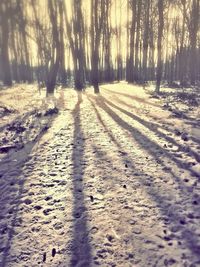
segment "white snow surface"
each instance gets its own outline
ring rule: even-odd
[[[167,103],[161,98],[152,98],[149,89],[123,83],[100,86],[101,95],[94,95],[92,88],[88,88],[82,93],[78,93],[72,89],[58,89],[53,102],[59,109],[59,114],[49,118],[52,126],[34,142],[28,142],[23,149],[0,155],[0,267],[7,267],[81,267],[101,266],[106,267],[161,267],[166,266],[189,267],[200,266],[200,167],[199,122],[199,107],[192,108],[178,117],[163,106]],[[1,91],[1,102],[17,110],[19,115],[32,109],[49,103],[43,95],[39,96],[34,85],[30,88],[25,85],[17,88]],[[0,127],[16,119],[16,113],[2,119]],[[9,100],[9,95],[15,97],[13,101]],[[20,92],[24,92],[24,97],[20,98]]]

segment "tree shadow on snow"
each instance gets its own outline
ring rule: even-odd
[[[138,172],[139,176],[134,177],[134,179],[139,179],[138,182],[142,183],[143,186],[148,194],[152,199],[156,205],[159,209],[163,217],[162,219],[166,225],[175,226],[181,233],[181,240],[183,240],[188,248],[192,254],[196,256],[196,259],[200,260],[199,255],[200,250],[198,236],[192,229],[191,225],[187,226],[187,219],[185,220],[186,211],[188,212],[190,217],[192,211],[197,215],[197,219],[200,214],[195,207],[188,210],[181,210],[176,207],[177,203],[176,196],[171,196],[170,191],[166,186],[166,191],[167,195],[161,195],[160,190],[153,181],[150,181],[150,175],[137,167],[127,153],[123,153],[123,149],[119,141],[115,137],[112,132],[110,127],[107,127],[102,118],[100,113],[96,107],[103,109],[110,117],[114,121],[122,128],[130,132],[132,136],[140,146],[150,153],[156,160],[160,164],[164,166],[162,161],[158,152],[163,150],[160,147],[147,137],[131,126],[119,117],[106,103],[106,101],[103,97],[99,96],[96,98],[92,96],[87,96],[92,105],[96,114],[97,118],[114,144],[123,154],[122,159],[125,165],[129,161],[129,166],[133,171],[133,173]],[[181,180],[171,171],[169,172],[174,178],[176,183],[179,184],[179,194],[181,199],[179,203],[185,200],[185,194],[184,190],[186,190],[182,184]],[[186,200],[192,203],[192,195],[190,200]],[[165,238],[169,238],[167,235]]]
[[[140,131],[135,127],[132,126],[125,121],[118,115],[109,107],[110,105],[114,106],[113,105],[110,101],[106,100],[103,96],[99,96],[96,100],[96,103],[122,128],[124,129],[131,134],[134,139],[141,147],[149,152],[151,156],[153,156],[160,165],[164,168],[176,178],[176,180],[180,180],[173,172],[169,167],[169,166],[164,163],[161,157],[168,159],[169,161],[173,161],[179,168],[183,169],[188,170],[188,166],[187,166],[182,162],[178,159],[172,156],[167,150],[163,149],[160,145],[156,143],[152,140],[148,138],[145,134]],[[138,119],[135,115],[131,114],[132,118],[136,120],[141,122],[141,119]],[[190,168],[191,175],[192,173],[195,177],[198,174]],[[122,109],[117,107],[115,104],[114,107],[120,109],[118,110],[122,111]],[[127,115],[127,111],[123,110],[125,111]],[[145,123],[144,120],[143,123]],[[147,122],[146,125],[147,127]]]
[[[70,263],[70,267],[73,267],[77,265],[91,267],[91,248],[89,242],[88,234],[87,217],[87,209],[85,203],[85,199],[83,181],[85,167],[84,156],[85,139],[83,131],[81,127],[81,114],[80,116],[81,109],[82,97],[82,93],[77,92],[78,96],[78,101],[75,107],[73,112],[74,122],[73,147],[72,157],[73,167],[73,202],[73,233],[72,250],[72,254]]]
[[[46,132],[46,129],[43,129],[34,141],[25,144],[24,148],[20,150],[14,151],[11,150],[5,157],[1,159],[0,166],[0,180],[4,182],[0,186],[0,221],[2,220],[3,224],[0,225],[0,233],[2,237],[0,245],[0,266],[5,267],[9,261],[9,256],[12,249],[12,241],[15,235],[15,228],[21,225],[22,222],[20,216],[18,219],[18,215],[21,209],[21,198],[24,197],[24,185],[26,181],[26,177],[23,175],[23,168],[28,161],[32,158],[31,154],[35,146],[41,139]],[[11,204],[10,209],[7,205]],[[15,189],[15,184],[17,186]],[[6,213],[8,210],[8,214]]]
[[[126,97],[133,100],[137,101],[143,104],[147,104],[155,107],[159,107],[160,109],[161,105],[156,104],[152,103],[145,99],[141,97],[136,96],[124,93],[114,91],[104,87],[102,87],[105,91],[112,92],[110,93],[116,94],[120,96]]]
[[[173,145],[178,147],[178,151],[180,151],[184,153],[188,153],[189,152],[198,162],[200,161],[200,157],[199,154],[194,151],[189,147],[186,148],[185,146],[177,143],[172,137],[168,136],[159,130],[159,125],[155,123],[149,122],[130,112],[116,105],[111,101],[108,100],[104,98],[104,102],[105,102],[110,106],[118,110],[131,118],[136,121],[143,125],[159,137],[172,144]],[[116,99],[117,102],[127,106],[128,107],[132,107],[123,101]],[[178,160],[177,161],[178,163],[183,165],[183,163]],[[188,168],[188,166],[185,167]]]

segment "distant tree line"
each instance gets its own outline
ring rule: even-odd
[[[166,81],[170,85],[178,81],[181,86],[195,85],[200,79],[200,0],[79,0],[1,0],[0,7],[0,78],[6,86],[11,86],[13,82],[26,82],[31,83],[36,80],[46,85],[47,93],[54,93],[55,84],[59,83],[65,86],[73,82],[74,87],[78,90],[82,91],[87,84],[94,85],[95,94],[99,92],[99,83],[125,80],[131,83],[145,83],[149,81],[156,81],[156,91],[159,92],[161,82]]]

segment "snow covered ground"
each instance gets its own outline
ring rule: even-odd
[[[101,94],[97,96],[93,94],[93,90],[89,88],[82,94],[70,89],[58,90],[54,100],[59,110],[58,114],[50,115],[45,113],[50,100],[45,100],[43,94],[39,96],[35,86],[22,86],[0,92],[2,104],[14,111],[1,116],[1,147],[19,143],[23,144],[0,154],[0,267],[28,267],[32,266],[61,267],[90,267],[97,266],[136,267],[159,266],[195,267],[200,266],[200,139],[198,96],[191,95],[192,103],[186,98],[181,103],[172,90],[166,88],[162,97],[157,98],[151,93],[151,89],[120,83],[101,86]],[[18,121],[17,127],[8,128]]]

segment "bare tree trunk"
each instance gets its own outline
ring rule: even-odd
[[[149,42],[149,48],[150,46],[149,53],[149,78],[150,80],[154,80],[155,78],[155,61],[154,56],[155,52],[154,54],[155,49],[154,44],[154,37],[152,21],[151,20],[150,26],[151,24],[151,29],[149,35],[150,35]]]
[[[180,49],[180,58],[179,60],[180,64],[179,73],[180,85],[182,85],[183,86],[185,82],[185,67],[184,48],[185,32],[186,15],[186,0],[182,0],[181,2],[183,7],[182,22],[181,38]]]
[[[128,82],[133,82],[134,80],[135,65],[134,62],[135,55],[134,51],[135,39],[136,19],[136,0],[133,0],[131,3],[131,20],[130,37],[130,42],[129,44],[130,48],[129,63],[128,78]]]
[[[144,83],[147,79],[147,59],[148,51],[148,47],[149,41],[148,43],[149,33],[149,21],[150,5],[150,0],[148,0],[146,5],[144,6],[146,7],[145,10],[145,23],[144,28],[143,45],[143,62],[142,66],[143,70],[143,81]]]
[[[58,1],[59,9],[60,25],[59,29],[60,33],[60,77],[61,83],[62,85],[66,85],[66,78],[65,61],[65,56],[64,39],[64,35],[63,18],[63,3],[62,1]]]
[[[16,30],[15,22],[12,15],[11,18],[11,47],[13,54],[12,68],[13,76],[13,80],[16,80],[14,81],[19,82],[19,78],[18,65],[19,64],[18,61],[18,55],[16,45],[16,38],[15,36]]]
[[[171,58],[170,71],[169,84],[172,84],[174,80],[175,72],[175,57],[173,53],[171,56]]]
[[[92,84],[94,88],[94,91],[97,95],[99,92],[99,50],[101,34],[103,19],[103,15],[100,16],[100,11],[103,12],[102,7],[103,9],[103,1],[95,0],[91,0],[91,78]]]
[[[119,22],[119,26],[118,24],[118,20],[117,3],[119,2],[121,8],[122,2],[122,0],[116,1],[118,0],[115,0],[115,18],[116,36],[116,44],[117,48],[116,61],[116,77],[119,82],[122,78],[122,62],[121,45],[122,25],[122,11],[120,7]]]
[[[30,58],[29,53],[27,40],[26,25],[26,20],[24,16],[24,10],[23,12],[24,6],[23,7],[22,6],[22,2],[21,0],[17,0],[17,10],[20,21],[19,19],[19,28],[22,38],[23,45],[24,59],[24,80],[28,81],[30,84],[33,80],[32,79],[32,77],[30,62]],[[27,5],[27,2],[26,3]],[[24,2],[23,4],[24,5]]]
[[[141,6],[142,2],[143,1],[139,0],[137,6],[137,23],[136,34],[135,51],[135,76],[134,80],[137,81],[139,80],[139,51],[140,35],[140,30],[141,14]]]
[[[66,24],[67,32],[72,53],[74,68],[74,76],[75,88],[80,91],[82,91],[85,85],[85,62],[86,62],[85,58],[84,43],[83,45],[85,32],[84,29],[84,23],[82,15],[82,1],[78,0],[74,0],[73,3],[73,13],[74,13],[72,22],[70,23],[69,24],[67,13],[65,2],[64,3],[63,1]]]
[[[1,25],[2,35],[1,60],[2,58],[3,68],[2,66],[3,81],[4,85],[9,86],[13,85],[12,84],[11,70],[9,58],[9,50],[8,46],[9,36],[9,23],[8,18],[9,20],[8,8],[8,4],[6,1],[2,1],[4,2],[0,4]]]
[[[129,10],[130,0],[127,0],[127,18],[126,33],[126,81],[129,81],[130,79],[130,37],[129,22]]]
[[[192,9],[190,21],[190,44],[191,48],[190,61],[190,76],[191,84],[194,85],[195,85],[196,79],[197,59],[196,55],[197,45],[197,35],[199,23],[200,9],[200,0],[193,0],[192,3]]]
[[[104,78],[106,82],[111,82],[113,78],[112,75],[112,71],[111,52],[111,25],[110,21],[111,13],[111,0],[105,0],[105,9],[104,28],[104,32],[103,30],[104,38],[104,53],[105,51],[104,58],[104,68],[105,76]]]
[[[156,83],[156,93],[159,93],[160,91],[160,85],[162,77],[162,70],[163,66],[162,57],[162,41],[163,33],[164,23],[163,6],[163,0],[158,0],[158,19],[159,17],[158,26],[158,31],[157,48],[157,66]]]
[[[52,28],[52,38],[53,36],[52,48],[53,54],[51,58],[50,67],[46,83],[47,91],[47,95],[52,94],[54,93],[54,89],[55,89],[57,75],[59,67],[60,59],[60,47],[59,36],[57,19],[58,15],[57,10],[57,6],[56,0],[48,1],[48,5],[49,11],[50,20]]]

